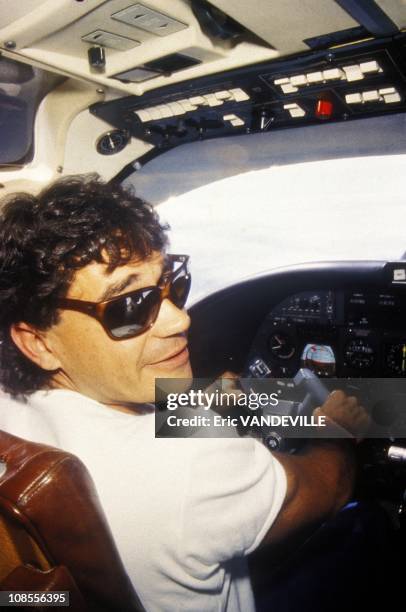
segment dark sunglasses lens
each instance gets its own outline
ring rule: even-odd
[[[131,295],[126,296],[109,304],[104,313],[104,322],[114,337],[118,339],[120,338],[133,337],[144,332],[155,319],[160,305],[160,292],[158,288],[152,288],[144,291],[142,290]]]
[[[191,284],[191,276],[185,272],[184,274],[180,275],[172,281],[170,289],[170,298],[173,303],[179,308],[183,308],[185,304],[190,290]]]

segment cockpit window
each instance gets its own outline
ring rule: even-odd
[[[5,57],[0,57],[0,166],[21,165],[28,163],[32,160],[34,149],[34,122],[37,109],[41,100],[46,94],[61,78],[25,64],[20,63]]]
[[[345,123],[316,126],[205,141],[181,146],[154,159],[127,179],[134,185],[138,193],[155,204],[162,219],[171,225],[171,247],[176,251],[189,253],[193,262],[194,280],[191,297],[193,301],[227,285],[277,267],[314,261],[349,260],[399,260],[406,250],[404,228],[406,223],[403,170],[406,160],[406,121],[403,113]]]

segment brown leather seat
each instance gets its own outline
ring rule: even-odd
[[[70,590],[71,609],[75,611],[122,612],[141,612],[143,608],[124,569],[88,471],[78,458],[66,452],[47,446],[30,442],[0,431],[0,589],[5,590]]]

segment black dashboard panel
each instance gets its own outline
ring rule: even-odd
[[[305,264],[278,269],[226,288],[196,303],[190,310],[192,324],[189,339],[192,367],[196,377],[214,378],[227,371],[253,376],[247,369],[260,357],[271,371],[270,376],[279,379],[280,367],[286,367],[289,375],[297,373],[306,346],[313,362],[313,369],[325,376],[324,383],[328,388],[338,379],[350,386],[348,393],[356,395],[370,410],[371,417],[389,433],[379,439],[368,439],[358,446],[362,471],[357,491],[361,498],[382,498],[397,503],[404,493],[405,475],[404,464],[388,460],[391,445],[399,446],[403,455],[406,441],[404,422],[401,429],[392,427],[393,409],[403,414],[406,398],[403,381],[405,381],[406,325],[404,318],[406,302],[406,262],[364,261],[348,261]],[[329,360],[313,359],[321,354],[313,350],[314,346],[330,347],[334,357],[334,373],[325,362]],[[289,344],[282,346],[285,359],[275,353],[274,335],[278,331],[289,334]]]
[[[402,288],[390,291],[330,290],[314,290],[294,293],[272,308],[265,318],[254,340],[250,355],[250,361],[263,360],[268,367],[272,376],[294,376],[300,367],[306,367],[323,377],[406,377],[406,329],[404,315],[406,311],[406,295]]]
[[[256,356],[261,357],[277,375],[281,374],[280,368],[287,368],[285,375],[293,375],[301,364],[304,349],[309,345],[307,359],[317,361],[317,352],[312,346],[330,347],[334,356],[334,370],[325,368],[321,375],[357,377],[403,377],[406,369],[406,322],[404,316],[406,312],[406,262],[358,261],[305,264],[279,269],[226,288],[195,304],[190,310],[192,321],[190,336],[191,359],[195,374],[201,377],[215,376],[227,369],[242,373],[249,360]],[[286,353],[281,358],[275,345],[277,333],[286,334],[281,343],[286,345],[278,350]]]
[[[370,377],[388,377],[387,385],[391,388],[397,386],[393,376],[400,376],[392,364],[392,355],[401,367],[406,336],[406,323],[403,318],[406,311],[406,262],[388,263],[384,261],[350,261],[306,264],[279,269],[226,288],[195,304],[190,310],[192,321],[189,344],[195,376],[214,377],[228,369],[241,374],[257,355],[266,358],[271,368],[286,363],[293,371],[300,362],[304,346],[317,344],[331,346],[335,357],[336,377]],[[359,472],[353,500],[348,508],[370,507],[384,508],[388,519],[395,528],[390,553],[378,553],[389,571],[385,584],[385,593],[393,590],[394,576],[392,569],[401,567],[404,537],[405,464],[392,458],[394,450],[404,456],[406,437],[390,433],[386,438],[365,440],[357,446]],[[292,334],[292,346],[285,346],[287,359],[273,358],[270,336],[286,326]],[[386,417],[391,417],[391,410],[387,411],[388,403],[372,392],[373,401],[371,415],[385,423]],[[289,581],[289,588],[297,584],[298,569],[284,564],[286,575],[295,577]],[[271,567],[272,559],[261,557],[253,565],[254,569],[260,567]],[[359,547],[359,520],[351,531],[351,536]],[[336,575],[338,565],[335,561],[327,573]],[[371,573],[368,569],[367,592],[370,600]],[[343,556],[345,567],[353,554],[347,546],[348,555]],[[308,549],[304,548],[305,564],[309,568]],[[366,342],[372,346],[373,353],[362,349]],[[330,609],[329,600],[322,603],[320,609]],[[382,526],[374,527],[373,534],[382,533]],[[330,538],[326,544],[326,550],[331,551],[333,547]],[[319,567],[324,567],[327,556],[323,554]],[[334,379],[325,378],[324,385],[334,384]],[[405,395],[400,398],[401,411],[405,405]],[[314,610],[313,600],[305,609]],[[382,567],[378,571],[380,581],[384,573]],[[339,585],[348,584],[348,576]],[[268,573],[263,584],[269,585]],[[366,566],[364,558],[358,566]],[[372,558],[373,545],[367,561]],[[357,608],[365,609],[363,601]],[[282,602],[287,600],[284,590]],[[298,609],[304,608],[301,600]],[[355,601],[351,590],[351,602]]]

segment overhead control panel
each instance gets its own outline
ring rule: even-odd
[[[91,112],[117,128],[129,130],[133,136],[152,144],[160,149],[166,149],[190,141],[228,135],[256,132],[334,121],[344,121],[388,113],[404,112],[406,108],[406,33],[392,38],[366,41],[323,51],[319,51],[238,69],[225,74],[197,79],[192,82],[157,89],[140,97],[131,96],[92,106]]]

